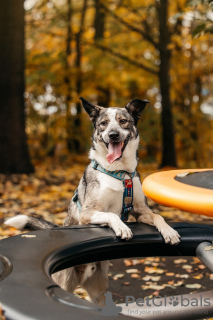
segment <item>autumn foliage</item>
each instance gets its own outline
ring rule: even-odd
[[[72,0],[28,1],[26,3],[26,92],[27,130],[32,158],[42,158],[48,155],[75,153],[87,151],[90,145],[91,125],[77,98],[81,95],[95,103],[106,106],[123,106],[131,99],[137,97],[149,99],[150,103],[145,110],[140,126],[141,140],[140,149],[143,154],[144,161],[167,165],[177,165],[181,167],[212,167],[213,126],[212,115],[212,80],[213,38],[211,32],[211,4],[183,0],[158,2],[153,0],[139,1],[120,1],[84,0],[78,1]],[[167,21],[161,15],[161,11],[169,16]]]

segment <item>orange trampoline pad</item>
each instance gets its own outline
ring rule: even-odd
[[[194,213],[213,217],[213,190],[189,185],[185,184],[174,179],[178,174],[186,172],[190,172],[213,171],[213,169],[186,169],[182,170],[177,170],[165,171],[152,174],[146,178],[143,182],[142,186],[144,194],[151,199],[158,203],[163,205],[177,208],[186,211]]]

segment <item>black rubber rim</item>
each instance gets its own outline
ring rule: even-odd
[[[130,223],[129,225],[133,232],[133,238],[129,241],[122,240],[116,237],[113,231],[109,228],[103,228],[95,226],[78,226],[58,228],[50,230],[42,230],[28,233],[36,237],[27,238],[20,235],[0,241],[0,253],[8,263],[10,272],[4,273],[0,286],[0,300],[3,306],[7,319],[15,320],[36,319],[42,320],[47,319],[57,320],[63,318],[63,320],[78,319],[93,320],[96,316],[100,317],[100,312],[94,309],[93,305],[86,301],[80,299],[58,287],[52,280],[50,276],[52,273],[71,266],[102,260],[115,259],[128,257],[165,256],[195,256],[197,246],[201,243],[205,241],[210,244],[213,240],[213,226],[197,224],[179,223],[171,223],[172,227],[176,229],[181,235],[181,242],[178,246],[173,246],[166,244],[155,228],[144,224]],[[213,292],[204,293],[211,299],[211,305],[208,309],[208,317],[213,315]],[[199,316],[192,314],[188,314],[186,309],[186,314],[182,313],[182,318],[187,319],[198,319]],[[132,319],[132,317],[119,314],[115,319]],[[163,314],[162,319],[178,319],[177,317]],[[150,318],[146,316],[140,319],[155,319],[154,315]],[[161,319],[161,315],[156,315],[156,319]],[[0,271],[6,269],[2,267]]]

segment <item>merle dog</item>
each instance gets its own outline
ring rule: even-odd
[[[139,175],[136,170],[138,161],[137,152],[139,141],[139,137],[137,127],[137,123],[148,101],[147,100],[135,99],[130,102],[123,108],[105,108],[91,103],[84,98],[80,98],[84,108],[89,115],[94,127],[92,145],[89,155],[91,162],[86,169],[80,181],[77,189],[70,203],[67,216],[64,226],[90,224],[106,225],[113,229],[117,237],[128,240],[132,238],[132,230],[124,223],[128,218],[128,213],[130,213],[140,222],[155,226],[162,235],[166,243],[176,244],[180,242],[180,237],[178,233],[168,225],[160,215],[153,213],[147,205],[145,197],[142,191],[141,183]],[[72,292],[78,284],[82,285],[88,292],[92,299],[96,297],[102,292],[107,290],[108,282],[108,277],[109,261],[101,261],[71,268],[58,272],[51,277],[63,288]],[[32,230],[39,229],[45,229],[57,226],[42,219],[21,215],[10,219],[5,223],[19,228]],[[99,304],[104,304],[104,296],[100,295],[98,299]]]

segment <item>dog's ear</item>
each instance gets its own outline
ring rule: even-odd
[[[94,124],[95,122],[95,121],[99,114],[102,109],[104,109],[104,108],[97,105],[95,105],[91,103],[82,97],[78,98],[80,99],[85,110],[88,114],[89,115],[91,120],[92,120]]]
[[[149,101],[148,100],[134,99],[128,103],[125,107],[130,114],[131,114],[134,119],[136,124],[140,117],[142,112],[144,109],[147,103],[149,103]]]

